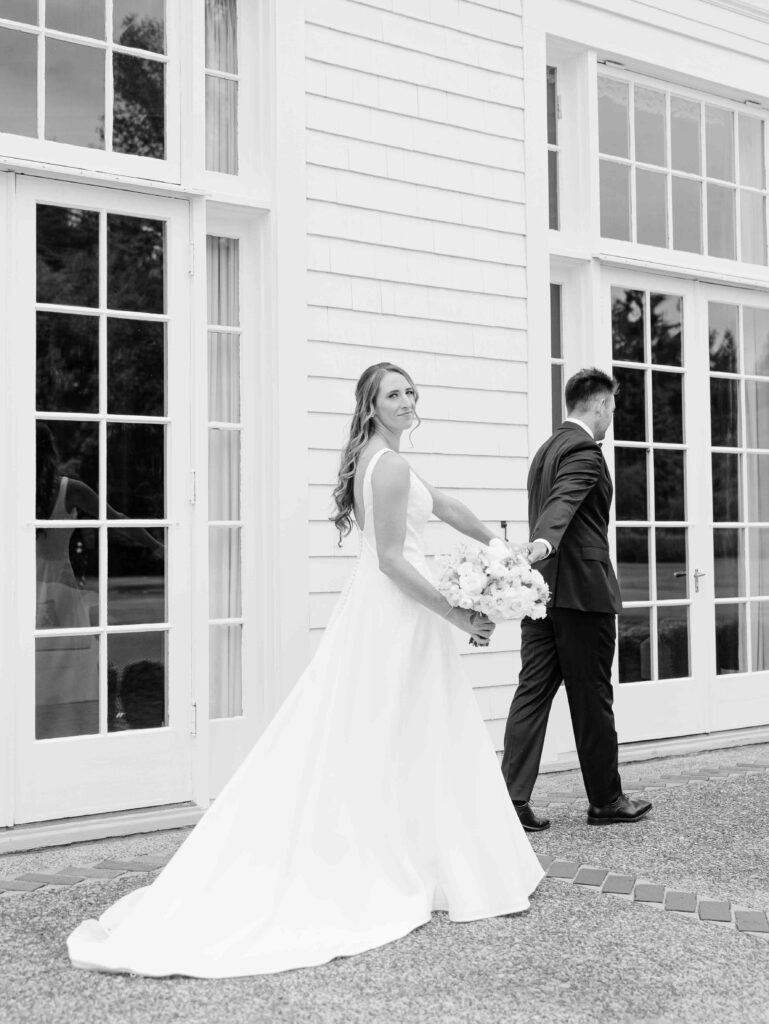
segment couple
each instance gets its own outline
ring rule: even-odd
[[[507,788],[456,650],[455,626],[486,647],[494,627],[491,621],[450,605],[433,585],[424,554],[423,531],[432,514],[483,544],[494,536],[462,503],[423,482],[398,453],[402,433],[417,424],[417,391],[407,372],[387,362],[367,368],[357,383],[354,415],[334,494],[340,538],[356,522],[362,534],[359,562],[335,609],[316,655],[253,750],[155,882],[120,899],[96,921],[83,922],[68,939],[70,956],[76,967],[160,976],[224,977],[268,973],[323,963],[392,942],[428,921],[433,910],[446,910],[455,922],[522,912],[544,873],[521,828],[542,825],[528,806],[550,702],[557,686],[558,662],[575,627],[566,614],[552,619],[552,636],[523,634],[523,700],[514,702],[506,756]],[[556,435],[551,469],[543,469],[532,560],[548,553],[559,579],[550,579],[558,602],[567,566],[568,527],[585,507],[599,534],[587,550],[602,550],[601,577],[614,581],[604,550],[610,488],[598,446],[582,430],[602,436],[612,416],[614,381],[589,370],[576,425],[567,422]],[[602,711],[599,743],[574,719],[588,792],[606,802],[590,809],[604,821],[632,819],[646,812],[620,795],[608,678],[593,679],[578,665],[581,675],[568,694],[583,686],[597,689],[584,717]],[[599,630],[610,665],[607,623]],[[567,482],[573,457],[580,480]]]

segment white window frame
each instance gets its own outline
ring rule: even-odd
[[[93,172],[125,179],[133,178],[174,183],[180,183],[180,147],[181,125],[179,117],[171,115],[180,109],[181,83],[181,53],[184,49],[186,30],[180,0],[166,0],[165,99],[166,159],[160,159],[118,153],[7,133],[0,133],[0,164],[20,169],[28,165]],[[34,26],[23,26],[37,36],[44,33],[49,38],[77,42],[101,49],[109,48],[106,42]],[[105,109],[112,101],[111,75],[107,75],[105,83]],[[44,69],[38,68],[38,119],[41,92],[44,88]],[[2,26],[22,30],[19,24],[2,21]],[[123,52],[123,48],[116,46],[114,51]],[[141,54],[145,51],[124,51]]]

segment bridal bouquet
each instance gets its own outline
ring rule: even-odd
[[[549,589],[541,574],[531,566],[522,547],[512,548],[502,541],[494,538],[487,547],[472,549],[462,544],[454,555],[438,555],[436,560],[443,570],[437,588],[452,605],[482,613],[494,622],[527,617],[538,619],[545,617]]]

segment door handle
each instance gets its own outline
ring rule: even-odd
[[[707,574],[706,572],[695,569],[693,573],[693,577],[695,582],[695,593],[699,593],[699,579]],[[681,578],[688,575],[687,571],[674,571],[672,575],[676,578]]]

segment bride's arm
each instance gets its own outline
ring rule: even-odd
[[[380,570],[407,594],[429,609],[477,639],[488,640],[494,625],[483,618],[473,617],[468,610],[452,607],[439,591],[404,557],[403,552],[406,530],[406,517],[410,482],[409,468],[403,459],[393,453],[386,453],[375,467],[372,475],[374,528]]]
[[[483,523],[478,518],[465,504],[458,499],[448,495],[424,481],[422,481],[430,492],[433,500],[433,513],[437,518],[451,526],[458,531],[484,544],[488,544],[493,538],[501,539]]]

